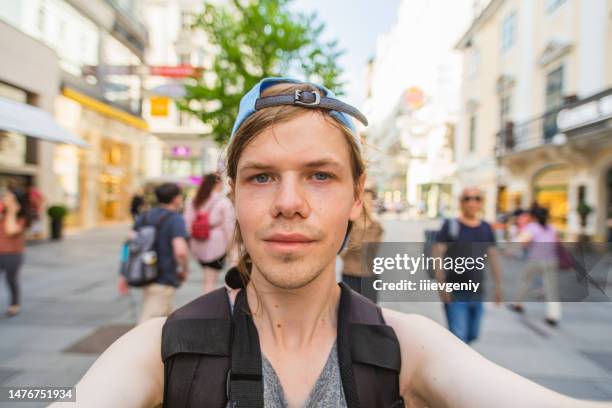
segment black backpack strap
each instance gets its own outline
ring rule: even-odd
[[[231,369],[227,376],[227,389],[228,399],[232,408],[264,408],[261,350],[257,331],[252,319],[246,296],[246,289],[238,292],[235,303],[233,318],[232,347],[231,358]]]
[[[382,408],[397,407],[404,407],[403,401],[399,393],[399,375],[401,367],[401,357],[398,340],[392,328],[386,325],[380,308],[364,297],[353,291],[343,283],[340,283],[341,293],[338,322],[338,354],[342,383],[348,408],[367,407]]]
[[[231,311],[226,289],[220,288],[191,302],[177,310],[169,316],[162,329],[162,359],[164,363],[164,393],[163,406],[167,408],[185,408],[193,406],[203,406],[225,408],[227,401],[225,393],[226,386],[224,373],[228,372],[230,364]],[[210,373],[219,373],[219,375],[210,375]]]

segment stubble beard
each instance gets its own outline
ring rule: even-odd
[[[263,278],[271,285],[280,289],[298,289],[306,286],[316,279],[323,271],[324,267],[313,264],[305,264],[306,259],[311,258],[308,255],[302,256],[287,254],[274,258],[279,264],[275,265],[271,268],[257,268]]]

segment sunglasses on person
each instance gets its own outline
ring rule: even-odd
[[[462,202],[467,202],[471,201],[480,202],[482,201],[482,197],[477,195],[475,196],[463,196],[461,199]]]

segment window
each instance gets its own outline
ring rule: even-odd
[[[560,107],[563,103],[563,66],[560,67],[548,73],[546,83],[545,110],[547,113],[544,119],[544,140],[547,142],[551,141],[556,134],[558,130],[556,122],[556,114],[555,109]]]
[[[183,53],[179,54],[179,65],[191,65],[191,54],[189,53]]]
[[[503,128],[507,123],[511,121],[512,105],[512,99],[511,95],[503,95],[500,100],[500,124]]]
[[[475,48],[471,51],[470,59],[469,74],[470,78],[475,78],[478,74],[479,70],[480,56],[480,50]]]
[[[513,12],[505,17],[502,23],[501,46],[502,52],[509,50],[513,45],[515,41],[516,31],[516,12]]]
[[[471,115],[470,117],[469,126],[469,144],[468,146],[469,152],[474,152],[476,147],[476,141],[477,123],[477,119],[475,115]]]
[[[554,109],[562,105],[563,101],[563,66],[560,67],[548,73],[546,81],[546,94],[545,107],[546,111]]]
[[[38,30],[41,36],[45,36],[46,24],[46,7],[43,1],[38,11],[38,19],[37,23],[38,27]]]
[[[182,11],[181,14],[181,27],[186,30],[190,30],[194,21],[194,17],[192,12],[187,11]]]
[[[546,9],[547,13],[551,13],[553,12],[560,6],[564,3],[565,3],[565,0],[547,0],[546,7]]]

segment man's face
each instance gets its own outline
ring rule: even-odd
[[[482,193],[479,189],[475,188],[466,188],[462,193],[460,198],[460,202],[461,210],[464,216],[470,217],[475,217],[479,213],[482,208]]]
[[[355,187],[351,172],[351,162],[348,144],[343,134],[316,112],[306,112],[291,120],[267,129],[256,137],[245,147],[238,162],[236,179],[233,185],[236,213],[245,246],[253,261],[254,267],[273,286],[286,289],[293,289],[305,286],[327,269],[335,265],[335,257],[346,233],[348,221],[356,219],[360,213],[361,201],[355,197]]]

